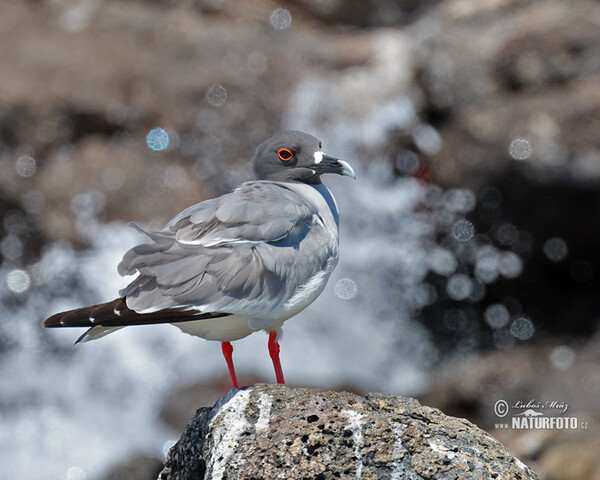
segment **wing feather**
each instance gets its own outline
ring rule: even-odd
[[[126,298],[127,306],[136,312],[150,312],[183,305],[191,305],[206,312],[217,312],[261,316],[268,308],[267,302],[282,302],[293,294],[293,289],[304,283],[323,267],[337,245],[337,239],[331,239],[331,245],[316,250],[312,244],[303,252],[302,245],[316,241],[323,232],[322,222],[318,222],[317,208],[296,192],[276,182],[259,181],[246,183],[229,194],[189,207],[174,218],[159,232],[146,233],[151,242],[135,247],[126,253],[118,268],[121,274],[140,274],[119,294]]]

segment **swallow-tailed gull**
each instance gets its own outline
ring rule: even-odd
[[[77,342],[100,338],[125,326],[170,323],[189,334],[220,342],[234,387],[238,387],[232,356],[231,343],[261,329],[269,333],[268,348],[275,370],[277,383],[285,383],[280,363],[278,337],[284,322],[304,309],[320,295],[338,261],[338,241],[339,215],[335,200],[328,188],[321,181],[321,175],[329,173],[356,177],[349,163],[322,153],[320,141],[311,135],[297,131],[287,131],[275,135],[257,148],[252,163],[256,180],[247,182],[228,194],[193,205],[177,215],[160,231],[146,231],[135,225],[147,238],[147,242],[128,250],[118,266],[120,275],[138,275],[114,301],[55,314],[44,322],[44,327],[89,327]]]

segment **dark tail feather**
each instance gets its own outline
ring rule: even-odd
[[[55,314],[48,318],[42,325],[47,328],[64,327],[92,327],[96,326],[111,327],[117,327],[133,325],[145,325],[182,322],[220,317],[230,315],[226,313],[205,313],[180,307],[165,309],[150,313],[137,313],[127,307],[123,297],[106,303],[81,308]]]

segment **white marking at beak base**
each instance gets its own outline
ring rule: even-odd
[[[315,165],[316,164],[318,164],[322,161],[323,157],[323,153],[320,151],[316,151],[314,154]]]

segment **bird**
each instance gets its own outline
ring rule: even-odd
[[[229,193],[193,205],[180,212],[159,231],[147,231],[133,223],[129,224],[145,236],[146,242],[127,250],[117,268],[121,276],[137,275],[113,301],[57,313],[44,320],[43,327],[89,327],[75,343],[98,339],[126,326],[170,323],[190,335],[220,342],[234,389],[239,388],[233,360],[233,342],[261,330],[268,332],[268,350],[274,367],[277,383],[285,383],[279,355],[282,323],[306,308],[320,295],[337,263],[339,254],[339,212],[333,195],[320,179],[325,173],[357,178],[348,162],[322,153],[322,142],[308,133],[290,130],[277,133],[256,148],[252,163],[255,180],[247,181]]]

